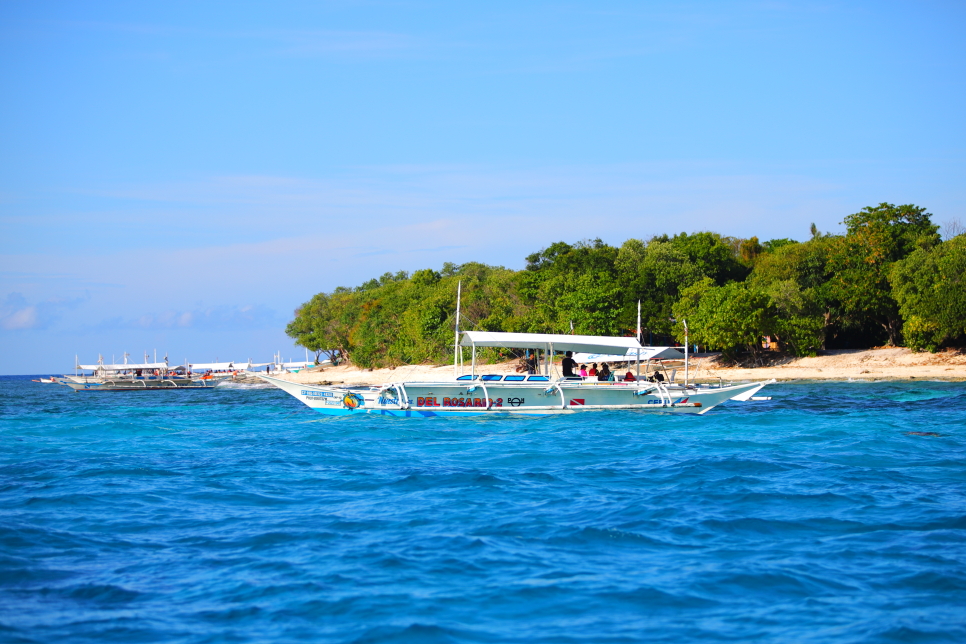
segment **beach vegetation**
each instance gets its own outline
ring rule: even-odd
[[[777,308],[767,293],[753,284],[733,281],[717,287],[709,277],[704,279],[685,290],[674,309],[675,331],[678,337],[684,338],[684,322],[687,321],[690,333],[689,340],[694,343],[719,348],[727,359],[736,360],[740,354],[747,354],[756,362],[760,362],[763,352],[762,337],[775,333],[777,313]]]
[[[683,320],[688,320],[691,342],[736,358],[762,362],[766,335],[783,351],[796,356],[813,355],[828,348],[864,348],[885,344],[932,350],[961,343],[966,339],[966,235],[947,236],[954,227],[945,226],[942,235],[924,207],[882,203],[845,217],[843,233],[823,233],[812,223],[805,241],[730,237],[706,231],[630,239],[615,247],[599,239],[554,243],[525,257],[522,271],[476,263],[445,263],[438,269],[389,272],[355,287],[341,287],[316,295],[297,309],[286,331],[299,344],[315,352],[336,350],[360,368],[449,362],[453,356],[457,283],[462,283],[461,329],[599,335],[634,335],[637,325],[637,306],[640,301],[643,340],[657,345],[684,341]],[[497,350],[484,350],[481,360],[512,358]]]
[[[903,333],[909,347],[915,350],[928,350],[934,352],[945,345],[961,342],[966,334],[966,235],[959,235],[929,249],[918,248],[902,260],[895,263],[890,274],[890,279],[903,321]]]

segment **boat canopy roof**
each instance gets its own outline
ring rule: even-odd
[[[138,363],[116,364],[104,364],[82,365],[77,365],[77,368],[84,370],[96,370],[117,371],[137,369],[170,369],[169,364],[162,362],[158,363]]]
[[[247,360],[246,361],[232,362],[197,363],[189,363],[189,367],[193,370],[206,369],[217,370],[240,369],[245,369],[249,364]]]
[[[622,353],[629,349],[636,349],[642,347],[635,337],[614,337],[556,334],[516,333],[472,331],[464,331],[461,346],[493,347],[550,350],[551,346],[556,351],[565,351],[601,353]]]
[[[581,363],[606,362],[620,362],[637,361],[638,349],[628,349],[626,354],[612,353],[576,353],[573,357],[576,362]],[[648,346],[640,349],[640,361],[661,360],[680,360],[685,358],[683,350],[673,347],[658,347]]]

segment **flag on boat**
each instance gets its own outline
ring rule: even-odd
[[[585,399],[571,399],[569,404],[571,405],[569,406],[581,406],[585,405]]]

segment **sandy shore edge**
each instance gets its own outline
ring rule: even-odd
[[[706,382],[722,380],[728,382],[775,379],[781,381],[810,380],[929,380],[966,381],[966,353],[951,351],[936,353],[915,353],[905,348],[881,348],[866,350],[848,350],[834,351],[817,357],[790,359],[781,365],[755,368],[728,368],[719,366],[712,358],[700,356],[691,361],[691,376],[695,381]],[[453,366],[414,365],[372,370],[358,368],[352,365],[341,365],[337,367],[313,368],[296,373],[280,374],[281,379],[308,384],[377,384],[396,381],[426,381],[451,379],[454,374]],[[478,373],[508,374],[515,373],[516,361],[479,366]],[[559,360],[556,364],[559,374]]]

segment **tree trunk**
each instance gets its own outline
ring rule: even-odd
[[[886,331],[889,337],[889,345],[896,347],[901,346],[901,328],[902,326],[901,319],[894,317],[887,317],[885,321],[880,323]]]

